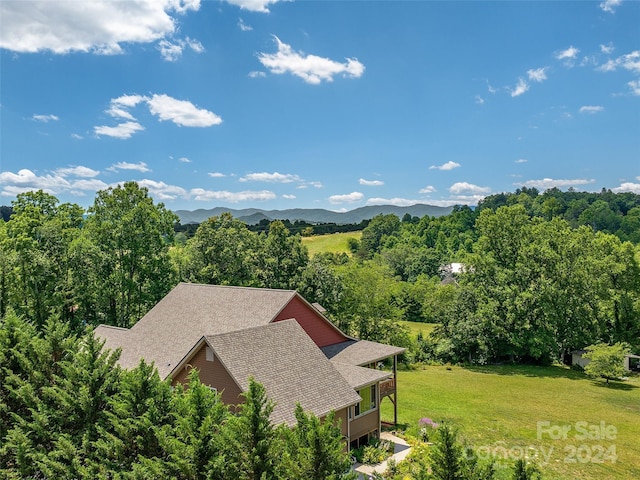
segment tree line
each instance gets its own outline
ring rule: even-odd
[[[422,360],[484,363],[504,360],[549,363],[558,361],[572,351],[597,343],[625,343],[640,349],[640,248],[631,241],[622,241],[618,236],[586,226],[575,227],[560,215],[548,219],[530,214],[524,205],[516,203],[495,209],[484,207],[474,211],[466,207],[457,207],[449,216],[437,218],[424,217],[418,222],[404,222],[393,216],[375,217],[363,231],[360,242],[351,245],[355,255],[362,263],[389,270],[395,290],[389,298],[402,308],[406,319],[439,324],[431,338],[420,338],[415,353]],[[441,267],[457,261],[464,267],[462,272],[454,274]]]
[[[52,313],[78,330],[101,323],[129,328],[180,281],[273,288],[297,289],[308,301],[320,303],[340,329],[356,337],[409,347],[405,361],[421,360],[487,362],[503,360],[545,362],[559,361],[565,353],[599,342],[626,342],[637,349],[640,335],[640,281],[638,244],[589,225],[575,226],[563,215],[533,215],[532,205],[546,205],[558,196],[567,204],[588,199],[617,206],[625,226],[632,225],[640,196],[631,194],[560,192],[538,194],[533,188],[486,198],[476,209],[458,205],[448,216],[416,218],[382,214],[370,220],[358,240],[350,245],[353,255],[325,253],[310,258],[299,235],[292,235],[283,221],[270,222],[267,232],[255,232],[229,214],[211,218],[199,225],[191,239],[178,242],[173,235],[177,217],[161,204],[155,204],[145,189],[132,182],[99,192],[88,211],[41,191],[18,194],[10,221],[0,223],[0,315],[11,309],[41,327]],[[419,321],[440,324],[434,336],[414,342],[397,320]],[[454,274],[442,268],[456,261],[465,266],[465,272]],[[640,230],[640,225],[629,230],[631,240]],[[504,200],[508,205],[490,207]]]

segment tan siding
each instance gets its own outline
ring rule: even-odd
[[[323,318],[320,314],[297,297],[294,297],[273,321],[277,321],[295,318],[298,323],[315,343],[320,348],[345,341],[347,338]]]
[[[378,429],[379,427],[379,409],[375,409],[369,413],[363,415],[351,421],[350,426],[350,436],[352,440]]]
[[[239,395],[243,393],[224,367],[217,355],[214,354],[214,362],[206,361],[206,351],[207,345],[205,344],[199,349],[187,363],[185,367],[175,374],[172,380],[172,385],[183,384],[188,383],[188,377],[192,368],[198,369],[199,373],[200,381],[204,384],[215,388],[222,393],[222,401],[227,404],[236,405],[243,402],[243,398]]]
[[[348,436],[348,409],[346,408],[335,412],[336,420],[340,422],[341,432],[344,437]]]

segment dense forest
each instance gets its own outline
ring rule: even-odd
[[[311,302],[319,302],[339,328],[356,337],[408,347],[403,362],[459,362],[477,364],[506,361],[545,364],[556,362],[569,352],[599,342],[624,342],[638,350],[640,339],[640,195],[526,190],[488,197],[474,209],[462,206],[443,218],[379,215],[363,226],[361,239],[350,243],[352,255],[325,253],[310,258],[299,234],[291,234],[288,222],[274,221],[255,232],[227,213],[198,225],[190,238],[174,233],[178,217],[150,197],[147,190],[132,182],[99,192],[88,211],[41,191],[22,193],[4,213],[12,214],[0,223],[0,457],[6,478],[154,478],[253,478],[270,468],[268,478],[338,478],[345,465],[334,430],[328,430],[305,412],[298,412],[301,429],[285,432],[268,423],[269,402],[259,384],[254,384],[240,415],[232,415],[213,393],[193,379],[189,389],[173,391],[144,363],[131,372],[115,367],[118,352],[104,352],[89,332],[99,323],[129,328],[180,281],[275,288],[296,289]],[[439,324],[431,336],[413,339],[397,320],[409,320]],[[326,461],[325,477],[290,472],[295,468],[314,470],[309,458]],[[270,465],[254,465],[256,448]],[[462,266],[457,273],[450,266],[454,262]],[[212,459],[205,465],[198,463],[201,458]],[[320,443],[332,451],[318,450]]]

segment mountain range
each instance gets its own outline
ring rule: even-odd
[[[364,220],[368,220],[378,215],[394,214],[401,218],[407,213],[413,216],[422,217],[426,215],[437,217],[447,215],[452,211],[453,207],[442,207],[423,204],[418,204],[404,207],[388,205],[367,206],[344,212],[338,212],[322,209],[303,209],[265,210],[253,208],[243,209],[233,209],[222,207],[218,207],[210,209],[198,209],[193,211],[185,210],[177,210],[173,212],[179,216],[181,224],[200,223],[213,216],[219,216],[223,213],[228,212],[238,219],[249,225],[256,225],[262,220],[270,221],[275,220],[303,221],[313,224],[333,223],[338,224],[357,224]]]

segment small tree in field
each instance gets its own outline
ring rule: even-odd
[[[619,343],[612,345],[601,343],[587,347],[587,352],[582,356],[590,361],[584,368],[585,373],[592,377],[600,377],[606,379],[607,385],[610,379],[620,379],[624,374],[624,360],[625,356],[628,352],[628,348],[625,344]]]

